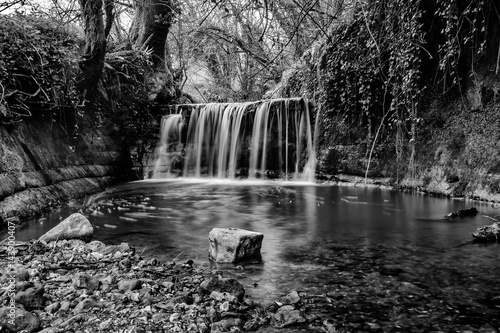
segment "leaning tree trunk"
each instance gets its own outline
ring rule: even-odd
[[[82,72],[81,76],[77,83],[76,87],[85,99],[90,100],[94,98],[97,86],[103,70],[106,48],[106,40],[102,8],[102,0],[79,0],[80,4],[84,23],[85,43],[79,62],[79,66]]]
[[[159,102],[170,102],[175,96],[175,89],[172,75],[167,60],[166,51],[167,53],[166,42],[167,38],[172,22],[174,11],[173,5],[175,0],[135,0],[135,14],[131,30],[131,39],[136,49],[141,50],[151,50],[153,65],[155,71],[154,75],[148,78],[149,89],[150,93],[150,99]]]

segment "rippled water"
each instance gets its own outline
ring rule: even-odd
[[[335,244],[343,244],[355,250],[379,248],[387,253],[384,264],[405,263],[410,268],[424,262],[432,264],[426,270],[453,266],[456,270],[465,272],[479,267],[491,267],[493,271],[484,273],[499,276],[500,247],[496,244],[484,245],[471,243],[471,232],[480,226],[493,223],[484,215],[492,217],[500,214],[499,210],[484,204],[376,189],[296,183],[203,180],[148,180],[123,184],[91,198],[87,202],[92,208],[88,217],[95,227],[94,239],[109,243],[128,242],[146,255],[155,255],[164,260],[176,259],[181,263],[191,258],[198,265],[207,269],[221,268],[243,281],[251,295],[261,300],[271,300],[294,289],[319,292],[322,281],[317,278],[321,271],[329,269],[329,258],[335,259]],[[232,265],[216,265],[208,261],[208,234],[213,227],[233,227],[262,232],[264,236],[262,251],[263,263],[247,265],[243,268]],[[27,240],[39,237],[71,212],[78,210],[82,206],[71,206],[22,227],[17,233],[17,240]],[[477,216],[450,220],[445,218],[446,213],[466,208],[475,206],[480,212]],[[270,195],[269,189],[281,186],[296,192],[288,195]],[[367,252],[354,253],[354,255],[365,256]]]

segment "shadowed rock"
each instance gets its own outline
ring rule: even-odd
[[[467,209],[461,210],[447,214],[446,217],[449,218],[460,217],[473,216],[477,215],[478,211],[476,208],[472,207]]]
[[[25,290],[19,291],[16,293],[15,298],[16,303],[22,304],[26,309],[41,309],[44,305],[44,301],[43,297],[44,293],[44,287],[40,284],[36,284],[32,287],[30,287]]]

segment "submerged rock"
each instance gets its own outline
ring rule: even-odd
[[[235,297],[242,302],[245,292],[244,288],[237,280],[230,278],[213,277],[204,281],[200,285],[200,289],[202,293],[207,294],[211,294],[215,291],[221,293],[226,293],[231,295]]]
[[[84,241],[88,242],[92,239],[94,230],[92,225],[86,217],[79,213],[74,213],[39,238],[39,240],[43,241],[48,243],[52,241],[63,240],[75,239]]]
[[[293,195],[297,192],[295,190],[286,188],[281,186],[275,186],[277,187],[273,187],[257,192],[258,195],[266,197],[284,197]]]
[[[260,250],[262,245],[263,235],[262,233],[250,231],[242,229],[232,228],[214,228],[209,234],[209,258],[215,262],[226,263],[232,263],[243,260],[254,258],[260,260],[261,258]]]

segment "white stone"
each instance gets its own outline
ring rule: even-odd
[[[71,215],[39,238],[40,241],[44,241],[48,243],[52,241],[76,239],[88,242],[92,239],[94,228],[86,217],[79,213],[76,213]]]
[[[262,233],[250,231],[242,229],[232,228],[213,228],[209,234],[209,258],[215,262],[226,263],[231,263],[246,259],[253,258],[260,259],[260,251],[262,243],[263,235]]]

